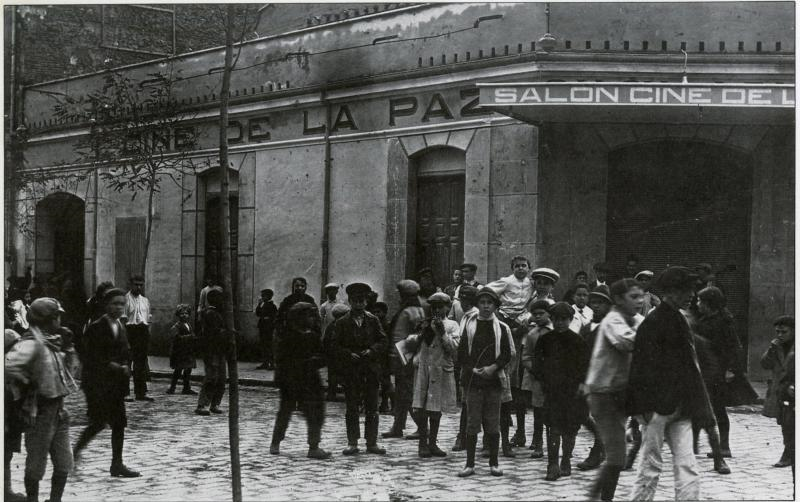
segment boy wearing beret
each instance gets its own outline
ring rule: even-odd
[[[466,317],[458,349],[458,358],[462,367],[462,383],[465,387],[467,418],[467,429],[466,442],[467,458],[465,467],[459,474],[460,478],[474,474],[474,465],[478,434],[482,427],[489,446],[490,456],[490,473],[494,476],[500,476],[504,473],[499,467],[500,413],[502,386],[499,373],[509,362],[511,355],[511,335],[509,327],[495,316],[495,311],[500,305],[500,299],[492,288],[484,287],[479,292],[477,296],[478,315]]]
[[[387,341],[378,318],[366,311],[367,297],[372,288],[363,283],[351,283],[346,289],[351,310],[334,323],[333,347],[345,385],[346,412],[345,416],[348,442],[348,447],[342,451],[344,455],[352,455],[359,452],[358,441],[360,437],[359,414],[359,406],[363,399],[365,410],[365,435],[367,446],[367,453],[385,454],[386,450],[377,445],[379,416],[378,411],[378,397],[383,358],[387,349]]]

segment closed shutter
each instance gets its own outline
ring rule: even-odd
[[[142,267],[144,258],[146,231],[146,217],[117,217],[116,222],[115,247],[115,286],[125,287],[132,275],[145,273]]]

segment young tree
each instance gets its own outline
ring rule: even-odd
[[[113,192],[130,192],[132,201],[141,193],[147,196],[146,228],[143,260],[139,272],[145,274],[152,232],[154,211],[154,198],[165,180],[178,186],[185,199],[191,194],[182,185],[183,176],[194,173],[198,166],[189,155],[197,146],[197,131],[181,124],[192,117],[176,99],[174,93],[175,76],[172,72],[148,74],[147,80],[135,81],[121,72],[111,70],[104,76],[104,86],[83,96],[66,95],[58,99],[54,109],[55,116],[62,122],[88,122],[91,127],[90,134],[80,137],[73,148],[78,157],[72,163],[86,166]]]

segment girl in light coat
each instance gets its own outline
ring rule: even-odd
[[[432,456],[445,457],[446,453],[437,446],[438,432],[442,413],[451,413],[457,411],[455,380],[453,376],[455,360],[460,339],[459,324],[446,318],[450,305],[449,296],[444,293],[434,293],[427,300],[431,308],[431,318],[423,320],[419,334],[410,335],[406,340],[418,351],[415,358],[416,370],[412,407],[416,415],[420,430],[419,447],[419,456],[424,458]]]

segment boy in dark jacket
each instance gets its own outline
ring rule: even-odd
[[[319,447],[322,426],[324,421],[324,405],[321,381],[318,370],[326,364],[322,351],[322,342],[319,333],[319,320],[316,307],[310,303],[300,302],[292,306],[287,313],[287,332],[278,339],[276,382],[280,390],[281,397],[269,453],[278,455],[280,443],[284,438],[291,414],[296,404],[300,403],[305,414],[308,426],[308,458],[317,459],[327,459],[332,455]]]
[[[259,339],[262,351],[262,364],[255,369],[274,370],[273,353],[273,335],[278,315],[278,310],[273,301],[273,291],[270,289],[263,289],[260,293],[261,295],[255,313],[258,318],[258,325]]]
[[[570,461],[577,433],[581,425],[586,421],[588,414],[586,402],[581,393],[581,385],[585,380],[588,367],[588,350],[583,339],[569,328],[574,312],[570,305],[565,302],[558,302],[550,307],[549,313],[553,323],[553,330],[542,335],[535,346],[533,372],[535,378],[541,382],[544,395],[544,421],[547,428],[548,467],[546,480],[551,481],[571,474],[571,465]],[[562,458],[559,466],[559,445],[562,450]]]
[[[377,439],[379,418],[378,411],[378,396],[382,363],[387,347],[387,340],[378,318],[366,311],[367,297],[372,288],[362,283],[354,283],[347,286],[346,290],[352,310],[334,323],[333,348],[345,385],[346,412],[345,416],[348,442],[348,446],[343,452],[346,456],[358,453],[358,440],[360,436],[359,419],[359,406],[363,399],[365,410],[365,434],[367,445],[367,453],[385,454],[386,450],[377,445]]]
[[[201,342],[203,354],[205,374],[195,413],[199,415],[207,416],[211,413],[221,414],[222,410],[219,407],[224,394],[227,375],[227,358],[229,347],[228,333],[221,313],[223,298],[223,293],[213,288],[207,295],[208,307],[203,311],[202,320],[202,338]]]

